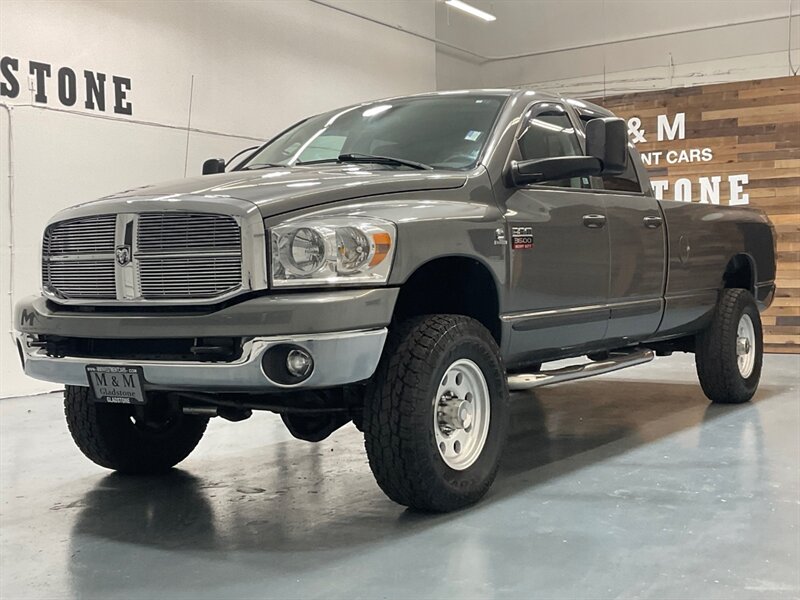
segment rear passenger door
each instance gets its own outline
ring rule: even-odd
[[[637,164],[640,159],[636,150],[629,152],[628,168],[622,175],[593,178],[593,187],[603,190],[605,202],[610,249],[609,305],[610,319],[606,335],[607,341],[618,340],[623,343],[645,337],[655,332],[659,326],[663,311],[663,295],[665,282],[666,256],[665,224],[660,206],[649,190],[643,190],[639,179]]]

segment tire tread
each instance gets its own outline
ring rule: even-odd
[[[66,386],[64,397],[64,410],[69,431],[75,443],[85,456],[100,466],[125,473],[156,473],[165,471],[186,458],[197,445],[205,431],[209,419],[192,415],[182,415],[180,423],[171,435],[153,439],[138,433],[120,406],[99,403],[94,400],[88,387]]]

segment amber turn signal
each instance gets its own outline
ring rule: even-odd
[[[375,245],[375,252],[369,264],[370,268],[379,264],[388,256],[391,246],[391,238],[388,233],[381,232],[372,234],[373,241]]]

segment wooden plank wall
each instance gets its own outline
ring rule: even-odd
[[[749,203],[766,211],[774,224],[778,237],[777,295],[772,307],[764,314],[765,348],[768,352],[800,353],[800,77],[774,78],[622,95],[591,100],[627,119],[639,117],[646,141],[636,144],[641,153],[709,147],[714,157],[707,161],[666,163],[663,159],[647,168],[653,180],[668,180],[669,188],[662,193],[665,199],[674,199],[675,182],[683,177],[692,181],[692,202],[700,201],[698,177],[721,176],[720,204],[729,204],[731,195],[728,176],[732,174],[747,174],[749,180],[740,193],[749,194]],[[685,139],[657,141],[657,115],[667,115],[668,123],[673,124],[676,113],[685,113]]]

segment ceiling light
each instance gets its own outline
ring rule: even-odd
[[[496,17],[493,15],[483,11],[460,0],[445,0],[446,4],[460,10],[468,13],[472,15],[488,22],[495,21]]]
[[[393,105],[385,104],[384,105],[380,105],[372,107],[366,110],[362,114],[362,116],[367,117],[371,117],[382,113],[392,108]]]

